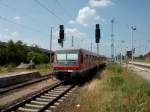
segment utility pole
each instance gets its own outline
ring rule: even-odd
[[[111,22],[111,53],[112,61],[114,61],[114,39],[113,36],[114,38],[113,29],[114,19],[112,19]]]
[[[72,36],[72,47],[74,47],[74,36]]]
[[[99,55],[99,43],[97,43],[97,55]]]
[[[91,42],[91,53],[92,51],[92,40]]]
[[[51,26],[50,37],[50,65],[52,60],[51,54],[52,56],[52,28]]]
[[[136,29],[136,27],[131,26],[131,44],[132,52],[131,50],[132,54],[132,58],[131,60],[133,66],[134,55],[133,54],[134,54],[133,47],[133,31],[137,30]]]
[[[125,41],[123,40],[121,40],[121,65],[122,63],[123,58],[122,60],[123,53],[123,43],[125,43]]]

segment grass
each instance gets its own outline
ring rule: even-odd
[[[0,75],[4,75],[8,73],[16,72],[29,71],[36,70],[40,72],[42,74],[48,73],[48,72],[52,71],[52,67],[48,64],[43,64],[35,65],[35,68],[33,69],[18,69],[12,64],[11,64],[4,66],[0,66]]]
[[[48,64],[39,64],[41,65],[36,65],[35,68],[36,71],[37,69],[40,73],[44,74],[49,72],[52,71],[52,66],[51,66]]]
[[[14,68],[16,67],[12,64],[8,64],[10,65],[0,66],[0,73],[5,73],[14,72],[16,70]]]
[[[95,79],[91,82],[87,84],[83,87],[81,89],[79,95],[75,101],[71,106],[69,110],[69,112],[150,112],[150,83],[134,73],[124,68],[117,64],[109,64],[107,68],[101,75],[101,77]],[[81,107],[77,107],[78,103]]]

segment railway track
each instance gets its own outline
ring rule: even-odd
[[[23,101],[19,103],[9,107],[6,109],[1,110],[1,112],[51,112],[55,110],[56,108],[60,103],[61,102],[63,102],[63,99],[71,93],[73,88],[74,88],[76,84],[70,84],[66,81],[62,81],[64,82],[58,82],[45,90],[44,90],[39,93],[35,94]]]

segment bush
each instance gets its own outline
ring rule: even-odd
[[[12,64],[9,64],[7,67],[7,71],[9,72],[13,72],[14,70],[14,66],[16,65]]]
[[[33,62],[37,64],[48,63],[48,59],[49,60],[47,55],[46,55],[43,53],[39,53],[32,51],[27,54],[27,59],[28,61],[32,60]]]
[[[108,66],[108,70],[109,70],[115,73],[119,73],[119,74],[123,72],[124,70],[124,69],[121,65],[114,63],[113,64],[109,64]]]
[[[0,65],[0,72],[2,72],[2,69]]]

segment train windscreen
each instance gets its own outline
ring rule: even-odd
[[[75,53],[57,53],[57,58],[56,56],[57,62],[57,64],[61,66],[71,66],[78,65],[78,53],[77,52]]]

